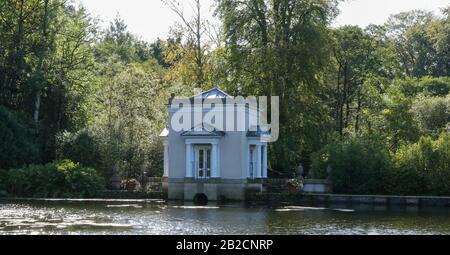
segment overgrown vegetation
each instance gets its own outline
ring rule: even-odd
[[[160,175],[162,171],[162,144],[157,136],[167,123],[165,105],[170,94],[190,96],[196,87],[203,89],[218,87],[233,95],[274,95],[280,97],[280,139],[269,147],[269,176],[289,177],[301,162],[309,176],[327,177],[326,168],[330,165],[335,191],[355,193],[450,194],[444,184],[433,178],[447,175],[442,162],[449,162],[446,135],[449,131],[450,51],[450,8],[444,6],[441,17],[425,11],[413,11],[392,15],[384,25],[330,27],[331,22],[338,14],[338,0],[243,1],[215,0],[216,23],[203,20],[204,15],[184,16],[180,9],[187,1],[168,0],[164,1],[181,19],[171,30],[168,37],[148,43],[128,32],[126,24],[118,17],[103,31],[84,8],[63,0],[5,0],[0,2],[0,139],[0,168],[12,174],[17,171],[17,186],[21,175],[25,177],[40,165],[66,158],[91,168],[106,181],[111,176],[113,167],[117,165],[123,178],[138,178],[144,175]],[[32,195],[60,196],[67,191],[23,191],[19,187],[8,191]],[[420,188],[408,188],[414,178],[419,178]],[[425,153],[426,160],[417,163],[419,153]],[[202,5],[199,0],[191,0],[194,7]]]
[[[39,160],[39,148],[32,134],[32,130],[31,130],[11,112],[0,105],[0,139],[1,143],[0,148],[0,169],[7,169],[11,167],[14,167],[20,164],[32,163]]]
[[[446,132],[442,132],[438,139],[434,140],[430,137],[426,136],[421,137],[417,143],[401,146],[399,150],[393,155],[393,168],[390,175],[391,181],[391,193],[403,195],[414,195],[418,194],[425,195],[450,195],[450,189],[449,185],[450,181],[450,134]]]
[[[82,166],[69,160],[65,160],[53,163],[48,163],[44,165],[31,165],[17,169],[12,169],[6,172],[2,172],[3,183],[2,184],[8,194],[12,194],[16,196],[31,197],[40,197],[61,198],[71,197],[80,198],[93,197],[103,190],[104,182],[94,169]]]
[[[388,186],[390,180],[389,177],[391,161],[388,149],[377,139],[365,137],[354,138],[338,141],[330,144],[320,151],[312,156],[312,169],[310,174],[314,178],[324,178],[329,177],[333,184],[333,191],[337,193],[360,194],[384,194],[389,193]]]
[[[331,144],[312,156],[312,167],[310,175],[314,178],[325,178],[329,176],[333,184],[333,191],[337,193],[358,194],[381,194],[404,195],[446,195],[450,194],[449,184],[450,180],[450,133],[443,132],[435,139],[428,136],[422,136],[417,143],[401,145],[397,151],[390,153],[386,145],[379,142],[365,138],[354,138],[350,140],[340,141]],[[326,172],[327,167],[330,173]]]

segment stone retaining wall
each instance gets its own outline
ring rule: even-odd
[[[156,192],[150,191],[152,192],[131,191],[120,191],[106,190],[99,193],[96,197],[108,199],[165,199],[166,195],[162,192]]]
[[[288,203],[305,205],[306,204],[310,205],[319,204],[348,204],[361,205],[359,204],[394,206],[408,206],[427,207],[431,206],[444,207],[450,207],[450,197],[424,196],[387,196],[379,195],[351,195],[329,194],[311,194],[299,193],[295,194],[285,193],[259,193],[257,194],[249,194],[247,198],[248,201],[252,201],[257,203],[272,204]]]
[[[325,180],[307,179],[306,180],[305,178],[304,183],[303,191],[309,193],[327,193],[331,192],[331,187],[330,183]]]

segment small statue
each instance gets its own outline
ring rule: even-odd
[[[304,169],[301,163],[300,163],[298,167],[297,168],[297,182],[298,184],[297,189],[300,193],[301,192],[303,191],[304,183],[304,179],[303,175],[304,173]]]
[[[117,162],[112,168],[112,175],[110,179],[109,180],[109,185],[112,190],[120,190],[121,186],[121,178],[118,173],[118,167]]]
[[[326,169],[327,175],[327,176],[326,180],[329,181],[331,177],[332,168],[331,165],[328,165]]]
[[[296,172],[298,177],[303,176],[304,170],[304,169],[301,163],[300,163],[298,167],[297,166],[297,170]]]
[[[148,182],[147,173],[147,164],[145,163],[141,165],[141,172],[139,180],[140,186],[142,191],[145,191]]]

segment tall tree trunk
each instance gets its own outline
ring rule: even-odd
[[[340,128],[340,134],[342,137],[343,133],[343,129],[344,129],[346,125],[346,123],[344,127],[344,106],[347,105],[348,105],[348,87],[348,76],[347,72],[348,68],[347,64],[344,64],[343,71],[344,80],[343,83],[343,92],[342,99],[340,103],[340,114],[339,118]],[[347,112],[346,115],[348,112],[347,110]]]
[[[357,96],[357,108],[355,120],[355,133],[358,133],[359,131],[359,125],[361,110],[362,106],[361,89],[358,89]]]
[[[24,31],[24,21],[25,17],[24,10],[24,0],[20,0],[15,3],[19,5],[14,7],[18,9],[17,30],[13,36],[13,41],[9,47],[8,57],[8,61],[5,67],[6,71],[4,78],[4,85],[10,94],[5,96],[5,102],[12,107],[18,107],[18,101],[15,96],[14,91],[18,84],[20,79],[20,74],[22,73],[24,61],[23,43]]]
[[[194,38],[195,42],[195,76],[196,81],[195,82],[197,86],[203,89],[204,79],[204,72],[203,68],[204,64],[203,62],[202,37],[202,30],[201,9],[201,5],[200,0],[195,0],[195,7],[194,11],[195,17],[193,21],[189,21],[184,14],[182,1],[174,0],[163,0],[172,11],[180,17],[182,21],[189,31],[190,35]]]
[[[341,71],[341,67],[339,64],[338,69],[337,75],[336,94],[335,96],[336,100],[336,107],[335,111],[336,111],[335,115],[336,123],[336,130],[340,133],[338,134],[342,134],[342,131],[340,125],[340,116],[341,98],[340,87]]]
[[[349,88],[349,84],[348,71],[348,67],[346,64],[344,71],[344,99],[346,110],[344,126],[344,128],[348,127],[350,115],[350,111]]]
[[[38,130],[39,115],[41,102],[42,93],[41,89],[38,89],[38,91],[36,91],[35,99],[34,112],[33,117],[36,128]]]
[[[40,78],[39,82],[45,83],[45,79],[43,79],[44,74],[43,65],[47,53],[48,23],[48,6],[49,0],[44,0],[44,12],[42,24],[42,33],[41,48],[39,56],[38,69],[39,74]],[[40,109],[41,104],[42,90],[45,86],[44,84],[38,84],[36,92],[35,100],[34,113],[34,121],[36,128],[37,133],[39,128],[38,128]]]
[[[345,105],[346,107],[346,114],[344,127],[347,128],[350,122],[350,102],[347,98],[347,101]]]
[[[196,19],[196,37],[197,43],[196,47],[197,55],[196,59],[197,63],[197,84],[200,89],[204,89],[203,86],[204,81],[203,66],[203,59],[201,40],[201,9],[200,0],[196,0],[197,15]]]

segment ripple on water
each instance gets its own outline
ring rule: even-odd
[[[280,212],[300,211],[309,211],[307,210],[315,211],[313,210],[320,211],[329,210],[333,211],[344,212],[355,212],[355,210],[353,209],[349,209],[333,208],[315,207],[296,206],[286,206],[281,208],[275,209],[275,211]]]
[[[215,206],[172,206],[173,208],[188,209],[218,209],[221,207]]]
[[[64,203],[60,201],[38,203],[34,202],[6,203],[0,203],[0,234],[175,234],[179,235],[190,234],[342,234],[350,235],[357,234],[377,235],[382,234],[450,234],[450,215],[447,211],[439,213],[424,213],[419,210],[412,213],[405,211],[374,211],[364,212],[347,209],[315,207],[287,206],[273,209],[262,207],[228,206],[199,206],[183,205],[179,206],[159,203],[144,203],[136,201],[92,202],[87,203],[79,202]]]
[[[127,204],[111,205],[109,204],[105,207],[110,208],[143,208],[143,206],[142,205],[134,204]]]

